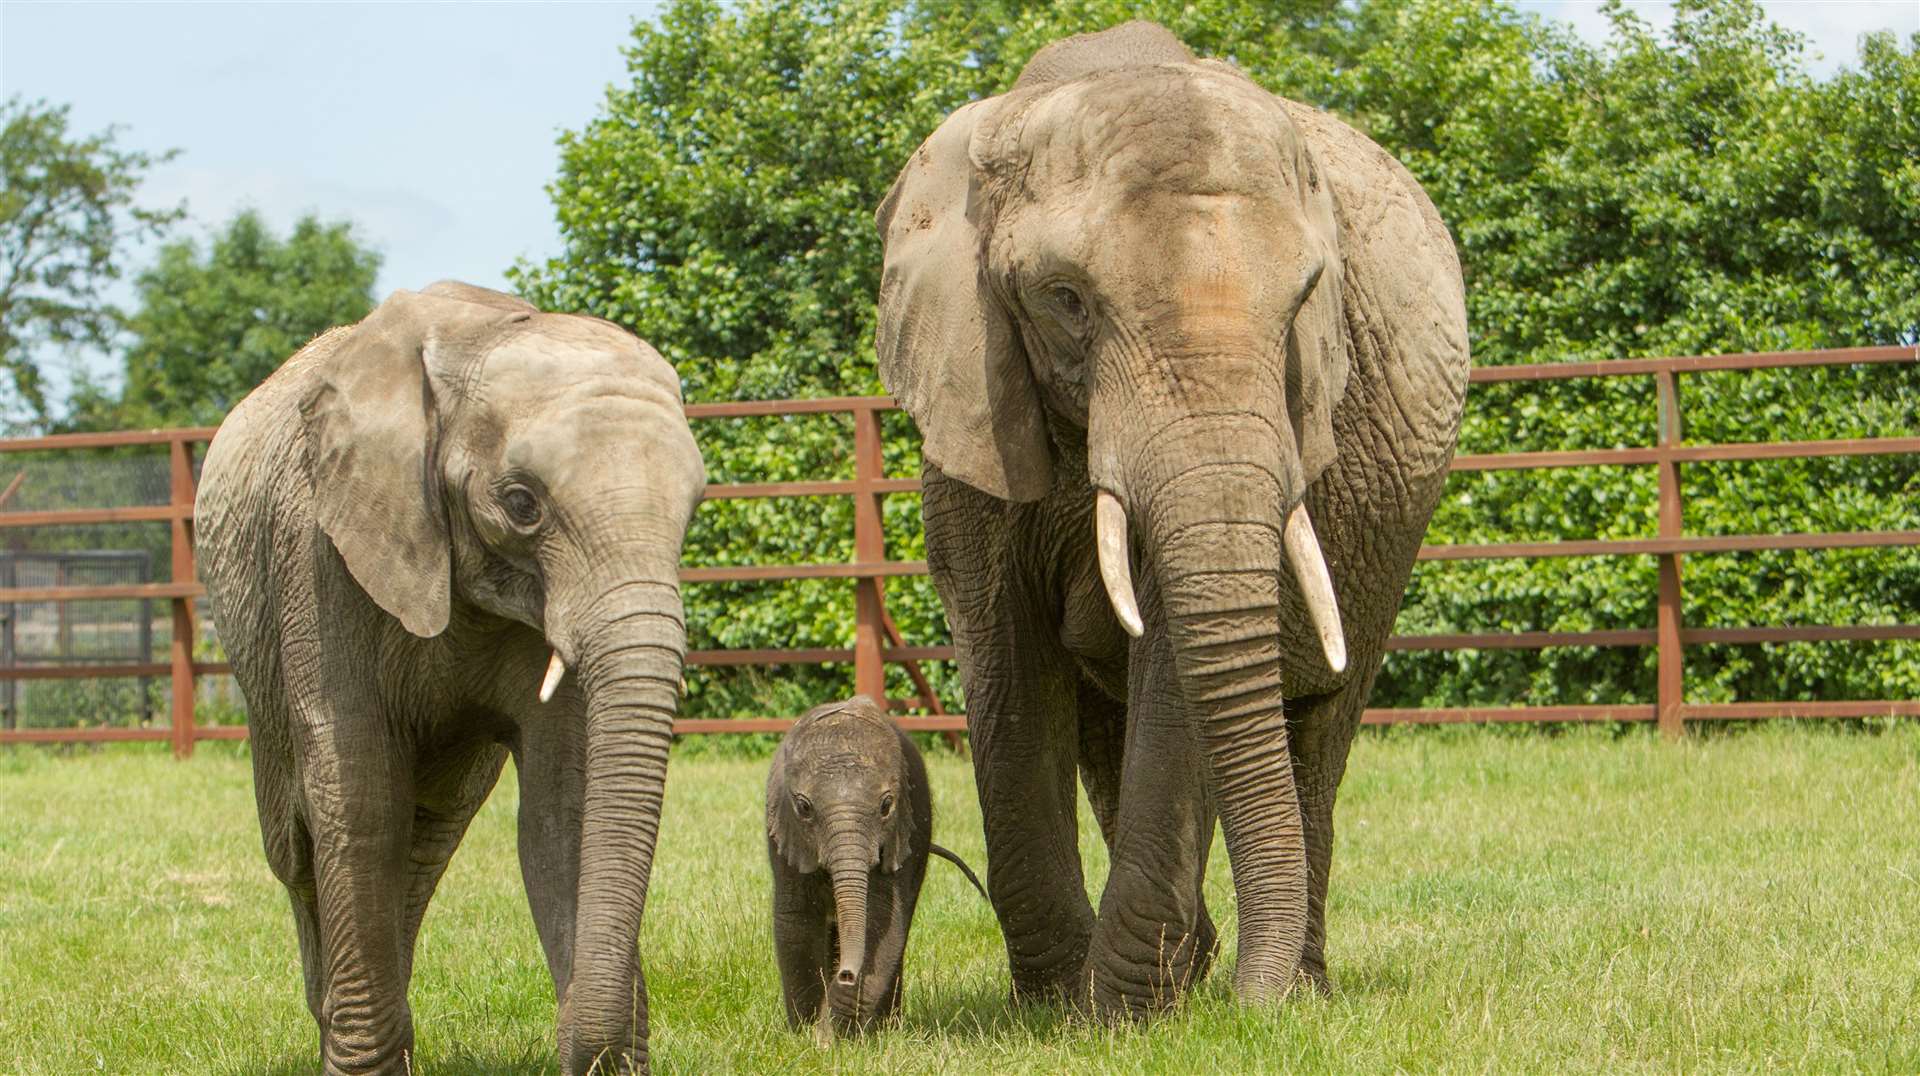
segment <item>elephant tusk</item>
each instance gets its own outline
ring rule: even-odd
[[[538,697],[542,704],[550,701],[568,668],[556,649],[552,654],[539,690]]]
[[[1143,634],[1143,624],[1137,605],[1130,571],[1128,523],[1124,507],[1112,493],[1102,489],[1096,494],[1096,541],[1099,566],[1104,586],[1114,612],[1128,634],[1136,639]]]
[[[1284,547],[1331,670],[1337,674],[1346,668],[1347,656],[1343,630],[1330,576],[1321,548],[1304,504],[1300,503],[1293,509],[1285,524]]]

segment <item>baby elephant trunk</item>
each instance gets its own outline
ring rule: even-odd
[[[834,982],[840,987],[851,988],[856,986],[864,969],[867,931],[867,904],[870,868],[874,859],[866,840],[856,835],[847,835],[831,843],[829,854],[839,940],[839,963]]]

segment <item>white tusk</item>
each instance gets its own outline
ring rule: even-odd
[[[539,690],[538,698],[541,703],[549,703],[568,668],[556,649],[552,654]]]
[[[1129,636],[1137,638],[1143,634],[1143,623],[1137,607],[1130,570],[1128,524],[1124,507],[1114,495],[1103,489],[1096,493],[1096,546],[1101,576],[1113,610]]]
[[[1285,524],[1284,543],[1286,553],[1318,635],[1329,666],[1335,674],[1344,671],[1347,661],[1344,634],[1329,572],[1305,506],[1303,502],[1293,509]]]

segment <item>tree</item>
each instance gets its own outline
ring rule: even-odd
[[[1475,20],[1467,2],[1370,6],[1352,71],[1393,73],[1329,95],[1417,174],[1456,234],[1464,266],[1476,364],[1909,343],[1920,336],[1920,208],[1910,147],[1919,143],[1920,55],[1883,34],[1867,39],[1861,68],[1816,84],[1800,70],[1801,40],[1769,24],[1747,0],[1682,0],[1664,36],[1612,4],[1612,37],[1599,48],[1513,20]],[[1691,465],[1682,471],[1691,533],[1903,529],[1920,526],[1920,463],[1911,456]],[[1655,565],[1645,557],[1420,566],[1401,623],[1404,631],[1650,627]],[[1689,623],[1700,626],[1900,621],[1920,603],[1920,554],[1891,550],[1689,557],[1686,574]],[[1892,366],[1727,374],[1686,378],[1688,437],[1699,442],[1894,436],[1920,426],[1920,400],[1909,372]],[[1658,517],[1650,468],[1457,475],[1428,535],[1431,541],[1651,537]],[[1651,652],[1617,649],[1394,655],[1376,693],[1382,703],[1618,701],[1651,696]],[[1653,443],[1655,406],[1647,378],[1616,379],[1480,386],[1470,396],[1462,452],[1570,449]],[[1891,643],[1697,648],[1689,657],[1689,696],[1694,699],[1905,697],[1920,689],[1919,647]]]
[[[156,154],[120,149],[118,126],[83,138],[69,134],[68,108],[12,96],[0,105],[0,273],[0,375],[10,381],[29,418],[43,422],[49,417],[43,377],[33,357],[36,349],[47,344],[88,344],[107,347],[118,324],[118,312],[100,297],[104,286],[121,275],[121,258],[127,244],[158,235],[184,214],[183,208],[153,209],[134,205],[134,198],[147,170],[174,157],[174,150]],[[0,407],[0,418],[19,420],[21,407]]]
[[[380,256],[357,242],[348,222],[325,223],[310,215],[297,221],[286,239],[276,237],[255,211],[243,211],[213,237],[204,253],[191,239],[171,242],[162,247],[155,263],[136,278],[139,307],[126,323],[130,338],[124,353],[124,384],[116,398],[97,386],[85,386],[76,396],[72,426],[88,428],[217,424],[234,404],[314,336],[333,326],[357,321],[371,311]]]

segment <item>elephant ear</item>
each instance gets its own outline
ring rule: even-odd
[[[450,615],[451,568],[448,524],[434,467],[435,411],[433,367],[452,367],[478,356],[480,345],[506,322],[527,319],[531,314],[492,304],[398,291],[320,358],[318,377],[301,401],[316,522],[340,554],[353,578],[375,602],[414,635],[431,638],[444,630]]]
[[[777,751],[769,776],[766,801],[766,827],[769,840],[775,852],[794,870],[801,873],[813,873],[820,869],[821,863],[812,839],[794,810],[784,776],[788,759],[784,746]]]
[[[970,104],[954,112],[913,155],[875,214],[885,249],[875,344],[882,380],[920,427],[925,458],[944,473],[1004,499],[1027,502],[1043,496],[1052,485],[1051,450],[1040,401],[1017,329],[984,280],[980,179],[968,153],[975,129],[998,103],[996,98]]]
[[[925,782],[924,765],[917,765],[917,750],[906,733],[889,720],[888,724],[898,738],[901,755],[896,803],[887,838],[883,845],[882,868],[890,873],[898,872],[917,856],[925,857],[928,849],[914,849],[914,839],[920,823],[914,812],[914,782]]]
[[[1297,440],[1303,487],[1315,481],[1333,461],[1335,449],[1332,431],[1332,412],[1345,392],[1352,364],[1344,301],[1344,276],[1337,211],[1330,182],[1309,147],[1299,142],[1299,190],[1305,213],[1306,258],[1319,257],[1324,268],[1296,315],[1288,337],[1286,389],[1289,415]]]

